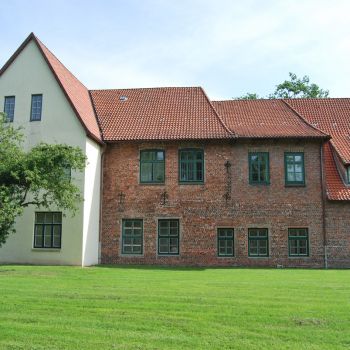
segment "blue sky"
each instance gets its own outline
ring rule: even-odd
[[[0,44],[0,66],[5,62],[30,32],[34,32],[79,79],[90,89],[105,88],[122,88],[168,86],[203,86],[212,99],[229,99],[250,92],[256,92],[260,95],[267,95],[274,90],[275,85],[286,79],[289,71],[302,75],[309,75],[312,82],[330,90],[330,97],[350,97],[350,27],[349,22],[350,2],[337,0],[274,1],[176,0],[138,0],[62,1],[12,0],[0,2],[1,39]]]

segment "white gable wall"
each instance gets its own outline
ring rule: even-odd
[[[4,104],[4,96],[16,96],[15,105],[14,125],[24,127],[23,132],[25,136],[25,148],[29,149],[41,141],[49,143],[64,143],[79,147],[86,153],[87,142],[86,132],[80,123],[51,71],[35,43],[31,41],[0,78],[0,109]],[[69,212],[63,219],[62,230],[62,246],[60,250],[33,249],[34,227],[34,214],[36,210],[33,206],[26,209],[23,216],[18,219],[16,225],[17,233],[9,237],[7,242],[0,250],[0,262],[14,263],[66,264],[82,265],[82,251],[84,216],[84,208],[87,204],[81,203],[78,211],[73,218]],[[31,94],[43,94],[42,120],[30,122]],[[78,186],[84,195],[89,195],[88,191],[84,191],[84,179],[93,174],[92,167],[99,165],[95,159],[93,165],[88,165],[88,173],[72,173],[72,179]],[[92,257],[94,246],[88,249]],[[88,178],[88,182],[94,182],[99,180]],[[90,225],[95,230],[96,226]],[[89,202],[93,201],[89,197]],[[98,250],[96,245],[96,255]]]

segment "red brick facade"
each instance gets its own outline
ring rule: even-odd
[[[320,153],[320,142],[316,141],[250,140],[241,142],[224,141],[186,142],[123,142],[108,145],[104,158],[103,200],[102,215],[101,258],[103,264],[153,264],[176,265],[222,266],[275,266],[280,265],[294,267],[324,267],[324,240]],[[350,266],[348,220],[345,215],[349,210],[349,204],[339,204],[336,208],[331,204],[327,205],[331,219],[327,220],[328,242],[333,245],[342,245],[342,249],[330,248],[328,253],[334,257],[329,260],[329,266]],[[178,179],[178,149],[189,147],[203,148],[205,156],[205,182],[201,185],[180,185]],[[165,164],[165,185],[144,185],[139,183],[139,152],[143,149],[164,149],[166,157]],[[157,251],[157,221],[162,218],[178,218],[180,223],[179,256],[158,256]],[[139,256],[129,256],[121,254],[121,233],[122,219],[143,219],[143,254]],[[305,162],[306,185],[302,187],[286,187],[284,175],[284,151],[304,152]],[[261,151],[269,152],[270,162],[270,185],[249,185],[248,152]],[[308,257],[296,258],[288,256],[288,228],[304,227],[309,229],[310,252]],[[248,228],[268,228],[269,240],[269,257],[265,258],[248,257]],[[219,227],[234,227],[235,256],[228,258],[218,257],[217,248],[217,231]],[[344,219],[337,225],[337,216],[341,212]],[[232,165],[228,168],[227,161]]]

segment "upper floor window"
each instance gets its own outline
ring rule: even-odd
[[[347,169],[347,183],[350,184],[350,166],[348,166]]]
[[[286,185],[301,185],[305,184],[305,180],[304,157],[304,153],[300,152],[286,152],[285,155],[285,181]]]
[[[289,256],[309,256],[309,248],[308,229],[306,228],[290,228],[289,230],[288,228]]]
[[[34,241],[34,248],[61,248],[62,222],[62,212],[36,212],[35,215]]]
[[[165,179],[165,155],[163,150],[144,150],[140,152],[140,183],[164,183]]]
[[[179,170],[180,182],[185,183],[189,183],[204,182],[204,153],[202,149],[183,149],[185,150],[180,150],[179,155]]]
[[[4,111],[6,119],[9,122],[13,122],[14,118],[15,102],[15,96],[6,96],[5,98],[4,107]]]
[[[249,153],[249,182],[252,184],[269,184],[270,180],[269,169],[269,153],[267,152],[257,152],[255,153]]]
[[[42,94],[35,94],[37,95],[32,95],[31,108],[30,122],[31,121],[39,121],[41,120],[42,110],[42,101],[43,97]]]

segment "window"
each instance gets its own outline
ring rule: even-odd
[[[126,219],[122,221],[122,254],[130,254],[141,255],[143,252],[143,220],[139,219]]]
[[[72,181],[71,180],[71,167],[69,166],[65,166],[63,169],[63,179],[67,181],[68,182]]]
[[[140,183],[164,183],[165,179],[165,162],[164,151],[160,150],[145,150],[140,152]]]
[[[289,256],[293,257],[294,256],[309,256],[308,228],[290,228],[288,231],[288,236]]]
[[[203,150],[199,149],[188,149],[186,150],[180,150],[179,155],[179,165],[180,169],[179,170],[180,182],[188,183],[203,182],[204,178],[204,154]]]
[[[42,108],[42,96],[41,94],[39,95],[32,95],[31,110],[30,120],[33,121],[39,121],[41,120]]]
[[[179,220],[173,219],[162,219],[158,221],[158,255],[179,255]]]
[[[36,212],[35,215],[34,243],[34,248],[61,248],[62,221],[62,212]]]
[[[268,252],[268,229],[264,228],[250,228],[248,231],[248,244],[249,256],[252,257],[266,257],[269,255]]]
[[[270,179],[269,178],[269,153],[267,152],[259,152],[257,153],[249,153],[249,180],[250,184],[269,184]]]
[[[5,97],[4,108],[4,112],[6,115],[6,120],[9,122],[13,122],[14,118],[15,100],[15,96],[7,96]]]
[[[218,228],[217,233],[218,237],[218,256],[221,257],[230,257],[234,256],[234,229],[232,228]]]
[[[299,152],[300,153],[296,153],[286,152],[285,155],[285,179],[286,185],[301,185],[305,184],[304,158],[304,154]]]
[[[347,183],[350,184],[350,166],[348,166],[347,169]]]

